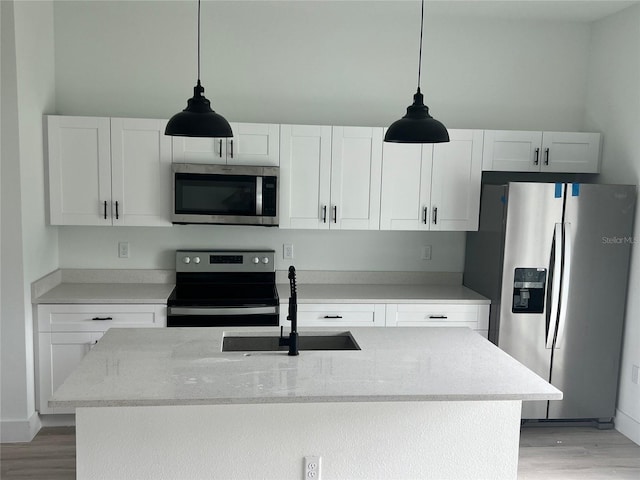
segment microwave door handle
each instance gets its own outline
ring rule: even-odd
[[[554,231],[554,260],[552,278],[550,308],[549,326],[545,345],[546,349],[552,349],[555,338],[558,319],[558,308],[560,301],[561,273],[562,257],[563,253],[562,244],[562,223],[556,223]]]
[[[263,183],[264,177],[260,176],[256,176],[256,215],[260,217],[263,213]]]

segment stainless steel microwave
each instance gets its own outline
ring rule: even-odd
[[[240,166],[201,164],[173,164],[173,209],[171,219],[174,224],[216,224],[278,226],[278,189],[279,167]]]

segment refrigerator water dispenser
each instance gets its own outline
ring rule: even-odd
[[[513,296],[512,313],[543,313],[544,309],[546,277],[547,270],[543,268],[516,268],[514,273],[513,290]]]

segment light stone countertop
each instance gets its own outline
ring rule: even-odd
[[[395,284],[297,284],[297,297],[298,303],[394,303],[469,304],[491,304],[489,299],[462,285]],[[281,305],[287,303],[290,296],[290,284],[278,284],[277,288]]]
[[[466,328],[369,328],[349,328],[361,350],[357,351],[301,351],[299,356],[291,357],[285,352],[221,352],[222,337],[229,334],[254,335],[258,332],[279,335],[275,328],[225,328],[110,329],[56,392],[50,402],[51,407],[86,407],[327,402],[555,400],[562,399],[562,393],[478,334]],[[338,332],[342,329],[300,329],[301,335],[311,332]]]
[[[175,285],[166,283],[62,283],[32,300],[36,304],[165,304]]]

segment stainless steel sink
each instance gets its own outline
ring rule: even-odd
[[[335,334],[327,334],[323,335],[317,334],[310,335],[300,334],[298,350],[361,350],[350,332],[342,332]],[[223,336],[222,352],[261,351],[287,351],[289,346],[283,345],[279,345],[279,336]]]

